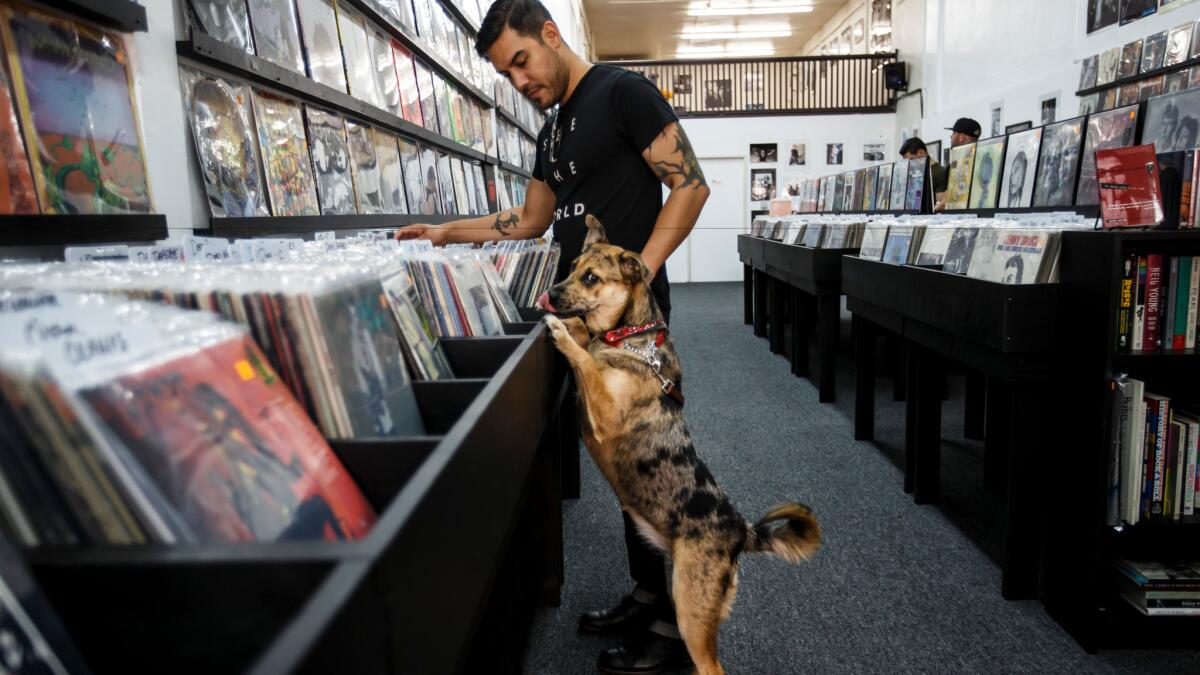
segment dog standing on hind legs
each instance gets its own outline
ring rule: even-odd
[[[608,244],[602,225],[589,214],[587,238],[568,278],[551,288],[538,302],[550,313],[545,318],[552,340],[573,369],[583,411],[582,428],[587,450],[644,538],[666,554],[680,633],[699,675],[723,674],[717,655],[717,631],[732,607],[737,587],[738,557],[742,552],[767,552],[794,563],[810,558],[820,546],[821,530],[809,507],[796,503],[781,504],[752,525],[740,516],[696,453],[683,417],[682,370],[649,287],[649,273],[638,254]]]

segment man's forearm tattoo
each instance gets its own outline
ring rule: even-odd
[[[658,178],[664,182],[671,176],[676,175],[681,176],[683,180],[678,187],[682,188],[708,186],[700,167],[699,162],[681,125],[675,124],[672,130],[665,133],[674,135],[675,148],[669,157],[662,159],[651,158],[651,165]]]
[[[503,213],[497,214],[493,227],[497,231],[503,236],[510,236],[506,229],[516,227],[520,220],[519,216],[515,213],[511,212],[506,215]]]

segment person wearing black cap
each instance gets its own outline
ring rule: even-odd
[[[938,162],[936,158],[929,157],[929,168],[935,203],[941,200],[942,195],[946,192],[948,184],[948,170]],[[926,145],[920,138],[914,137],[904,142],[898,152],[905,159],[911,159],[929,156]]]
[[[969,143],[977,142],[981,134],[981,125],[976,121],[969,118],[959,118],[952,127],[948,128],[952,133],[950,139],[952,148]]]

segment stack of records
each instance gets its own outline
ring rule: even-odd
[[[376,516],[334,453],[243,328],[220,320],[216,315],[102,296],[38,291],[0,295],[0,443],[0,514],[8,531],[24,545],[246,542],[362,538],[372,526]]]
[[[485,245],[483,250],[492,255],[494,264],[507,287],[509,294],[516,306],[529,308],[535,306],[536,299],[552,285],[557,271],[561,250],[559,244],[540,239],[509,241]]]
[[[460,337],[498,335],[503,334],[503,322],[520,320],[510,299],[507,303],[496,303],[497,292],[490,289],[488,277],[482,269],[489,264],[469,250],[423,250],[405,256],[409,271],[425,310],[431,318],[435,333],[440,337]]]
[[[1148,562],[1119,559],[1112,563],[1121,576],[1121,596],[1145,616],[1200,616],[1200,562],[1183,562],[1168,564],[1160,562]]]
[[[763,237],[770,219],[763,217],[757,217],[752,220],[750,236],[757,237]]]

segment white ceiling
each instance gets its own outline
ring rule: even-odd
[[[674,59],[681,45],[696,48],[716,47],[727,44],[748,48],[760,46],[773,48],[776,56],[798,55],[805,43],[844,7],[850,0],[583,0],[598,60],[635,59]],[[804,13],[751,16],[688,16],[688,9],[694,7],[740,5],[744,6],[769,4],[812,5],[813,11]],[[701,41],[683,40],[679,35],[685,31],[712,31],[721,29],[791,31],[791,36],[731,40],[725,39]]]

